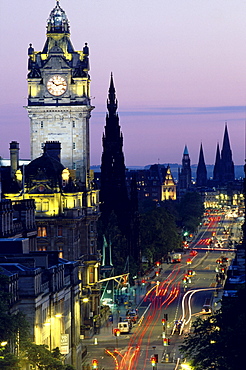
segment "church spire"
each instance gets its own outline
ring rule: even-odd
[[[224,160],[231,160],[232,156],[232,154],[230,146],[229,136],[228,134],[227,123],[225,123],[225,128],[223,142],[221,153],[221,159]]]
[[[206,186],[207,182],[207,171],[204,156],[202,142],[200,148],[199,158],[196,175],[196,186],[200,187],[202,186]]]
[[[232,158],[232,152],[230,146],[229,136],[227,127],[227,123],[225,123],[225,128],[223,142],[221,153],[221,170],[222,182],[226,183],[229,181],[235,181],[234,164]]]
[[[213,180],[216,181],[220,181],[221,175],[221,161],[220,152],[219,143],[217,143],[217,147],[216,154],[215,163],[213,171]]]

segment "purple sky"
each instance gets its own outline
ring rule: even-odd
[[[225,121],[227,121],[234,163],[243,165],[245,156],[246,84],[246,2],[241,0],[171,0],[61,0],[60,5],[65,10],[70,22],[71,39],[75,50],[81,50],[86,41],[90,47],[91,87],[92,103],[95,107],[91,120],[91,165],[100,164],[102,149],[102,134],[104,130],[107,96],[111,71],[113,72],[119,107],[120,122],[124,140],[124,149],[126,165],[143,165],[155,163],[168,163],[181,162],[184,147],[187,143],[192,165],[198,162],[199,143],[203,143],[206,164],[214,164],[217,141],[222,144]],[[9,141],[16,140],[20,142],[20,158],[29,158],[29,122],[27,114],[23,106],[27,104],[27,48],[31,42],[37,52],[43,48],[46,36],[46,21],[50,12],[56,4],[55,0],[45,0],[39,1],[23,0],[21,1],[0,1],[0,46],[1,59],[0,122],[1,127],[0,146],[0,157],[9,158]]]

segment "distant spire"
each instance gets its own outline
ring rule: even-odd
[[[230,145],[229,136],[227,126],[227,121],[225,124],[225,128],[223,142],[221,153],[221,178],[223,183],[226,183],[230,181],[235,181],[234,164],[232,158],[232,153]]]
[[[231,159],[231,152],[229,138],[227,126],[227,122],[225,122],[225,128],[223,142],[221,154],[221,158],[223,161],[223,157],[225,159]]]
[[[183,155],[184,154],[185,155],[189,155],[188,149],[186,144],[185,146]]]
[[[220,181],[221,177],[221,161],[220,152],[219,143],[217,143],[216,155],[214,168],[213,171],[213,180],[216,181]]]
[[[207,171],[204,158],[202,143],[201,144],[200,149],[199,158],[196,175],[196,186],[206,186],[207,182]]]

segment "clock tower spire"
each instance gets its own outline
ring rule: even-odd
[[[89,49],[86,42],[81,51],[75,51],[70,38],[70,30],[69,21],[65,12],[61,7],[58,0],[55,6],[50,13],[47,22],[46,40],[42,51],[35,51],[31,43],[28,50],[28,102],[27,109],[30,120],[31,152],[31,160],[39,157],[42,153],[46,141],[59,141],[61,144],[61,161],[63,165],[71,170],[75,170],[76,177],[86,188],[88,185],[88,175],[90,167],[89,160],[89,121],[93,107],[90,101]]]

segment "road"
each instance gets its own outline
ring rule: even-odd
[[[227,256],[230,260],[234,254],[232,249],[225,248],[214,248],[214,242],[210,243],[212,238],[215,234],[217,239],[224,232],[224,222],[219,216],[211,217],[207,225],[202,226],[198,234],[190,245],[191,251],[187,250],[186,254],[183,254],[181,263],[173,264],[162,263],[159,276],[155,276],[150,279],[147,287],[137,287],[135,291],[135,300],[142,301],[138,305],[139,318],[138,323],[134,325],[130,333],[114,337],[112,329],[117,326],[117,321],[120,315],[124,315],[124,309],[120,307],[114,317],[114,324],[109,323],[101,329],[101,333],[95,338],[85,341],[88,349],[88,353],[85,363],[90,364],[93,358],[98,359],[98,369],[111,370],[133,370],[162,369],[169,370],[180,369],[181,355],[178,349],[184,337],[190,330],[192,322],[198,315],[205,315],[201,313],[204,302],[208,297],[212,302],[216,291],[216,269],[219,265],[215,262],[222,256]],[[158,355],[158,363],[153,367],[150,360],[153,355]],[[194,272],[193,276],[187,277],[186,283],[184,278],[190,268]],[[196,255],[190,255],[192,250],[198,250]],[[167,339],[171,340],[169,345],[163,345]],[[231,227],[230,222],[226,221],[227,227]],[[169,318],[164,321],[165,314]],[[218,291],[223,285],[219,285]]]

